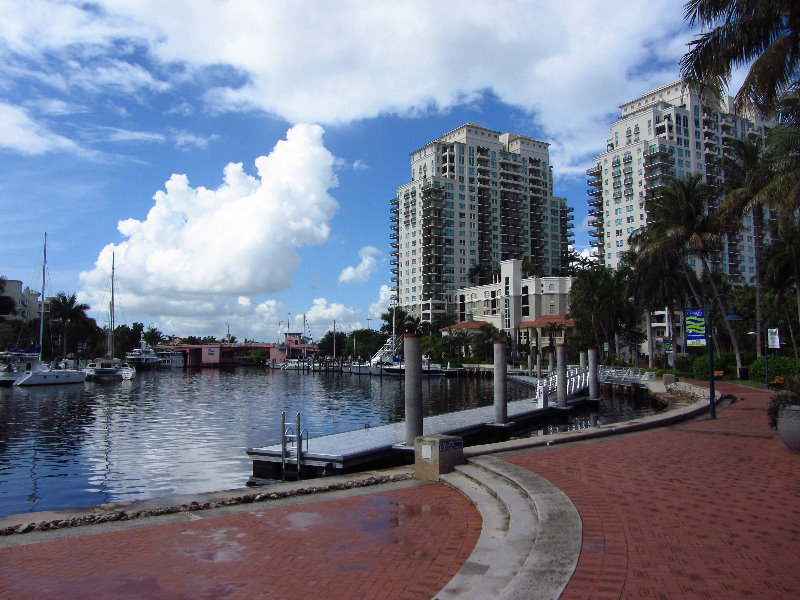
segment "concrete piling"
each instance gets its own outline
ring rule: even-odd
[[[559,407],[567,407],[567,380],[566,375],[567,371],[566,348],[563,344],[558,344],[556,348],[556,356],[557,360],[556,369],[556,380],[557,390],[556,405]]]
[[[422,370],[421,337],[416,334],[404,334],[405,382],[405,410],[406,432],[405,444],[409,447],[414,447],[415,439],[423,434],[422,387]]]
[[[507,416],[507,348],[505,340],[494,340],[494,407],[495,423],[502,425],[506,424]]]
[[[589,399],[600,399],[598,378],[597,359],[597,350],[593,348],[588,349],[589,373]]]

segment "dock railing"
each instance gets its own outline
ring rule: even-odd
[[[589,368],[570,365],[567,368],[566,378],[567,392],[567,398],[576,395],[588,389],[589,385]],[[539,380],[539,385],[544,387],[548,395],[557,393],[557,374],[553,373]]]
[[[644,385],[655,378],[655,374],[646,370],[641,368],[625,367],[612,367],[600,366],[598,369],[598,381],[601,383],[609,383],[625,385],[636,385],[634,384]]]

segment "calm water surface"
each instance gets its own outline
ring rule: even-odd
[[[0,515],[75,507],[242,487],[253,470],[245,448],[279,443],[281,411],[293,422],[296,412],[301,412],[301,425],[313,437],[401,421],[404,417],[403,381],[397,378],[241,369],[226,371],[217,370],[142,372],[133,381],[36,388],[0,388]],[[493,404],[492,380],[434,378],[423,379],[423,409],[426,416]],[[508,381],[508,401],[532,397],[532,388]]]

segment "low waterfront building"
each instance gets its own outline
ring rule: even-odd
[[[492,283],[458,289],[454,295],[456,303],[455,312],[460,323],[443,330],[444,334],[460,329],[475,330],[483,323],[491,323],[499,330],[507,333],[515,346],[542,348],[542,331],[549,323],[539,320],[545,317],[564,325],[557,333],[557,343],[563,343],[564,337],[563,328],[575,326],[571,321],[567,326],[568,296],[573,277],[535,277],[523,270],[523,261],[519,259],[501,261],[499,270],[492,274]]]

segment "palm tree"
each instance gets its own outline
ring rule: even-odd
[[[733,68],[749,66],[749,71],[736,97],[737,109],[752,105],[763,115],[772,115],[781,95],[797,84],[797,75],[800,68],[800,4],[795,0],[688,0],[685,4],[685,18],[691,26],[696,23],[709,30],[699,35],[690,43],[691,49],[681,60],[681,72],[688,80],[712,90],[721,90],[730,77]]]
[[[622,260],[632,265],[633,271],[633,295],[638,305],[646,307],[646,332],[648,347],[649,367],[653,369],[653,344],[651,320],[651,314],[665,306],[666,310],[667,330],[674,332],[675,328],[672,321],[676,302],[680,297],[679,291],[687,284],[680,265],[682,258],[663,252],[644,255],[634,250],[626,253]],[[635,249],[638,237],[632,236],[632,243]]]
[[[741,228],[745,214],[751,213],[753,226],[755,271],[755,287],[757,356],[761,357],[762,339],[761,324],[762,320],[761,307],[761,294],[762,290],[760,261],[763,245],[763,217],[766,201],[767,189],[771,183],[774,174],[770,163],[765,157],[764,146],[761,138],[756,142],[735,139],[730,142],[725,155],[717,161],[724,174],[724,182],[721,187],[724,199],[718,210],[724,222],[737,230]]]
[[[575,273],[569,293],[570,316],[575,320],[579,334],[583,336],[584,340],[593,339],[599,351],[603,348],[603,342],[610,342],[613,334],[616,329],[612,314],[612,297],[615,291],[613,271],[596,263],[589,263]]]
[[[775,173],[773,180],[767,191],[770,203],[772,207],[780,210],[781,221],[791,224],[794,220],[795,212],[800,206],[800,88],[782,98],[778,106],[780,121],[779,125],[770,130],[768,134],[770,157]]]
[[[50,303],[50,312],[52,320],[60,320],[63,328],[62,343],[62,357],[66,358],[67,352],[67,325],[77,323],[88,319],[86,312],[90,308],[89,305],[82,303],[77,303],[76,294],[72,293],[69,297],[63,292],[59,292]]]
[[[779,297],[790,287],[794,287],[797,300],[798,321],[800,321],[800,227],[796,222],[789,224],[784,224],[781,230],[774,231],[772,243],[766,248],[762,258],[766,284],[777,292]]]
[[[686,255],[695,255],[699,260],[701,269],[707,278],[721,313],[726,313],[722,297],[712,275],[708,257],[721,246],[721,228],[718,215],[708,212],[709,189],[701,181],[701,175],[694,175],[683,179],[675,180],[673,184],[663,189],[659,195],[648,201],[648,212],[649,222],[641,234],[641,254],[649,255],[665,252],[674,253],[682,257],[681,264],[693,295],[700,299],[705,297],[698,293],[685,261]],[[737,340],[730,322],[726,320],[725,323],[736,358],[738,374],[742,369],[742,362]]]

